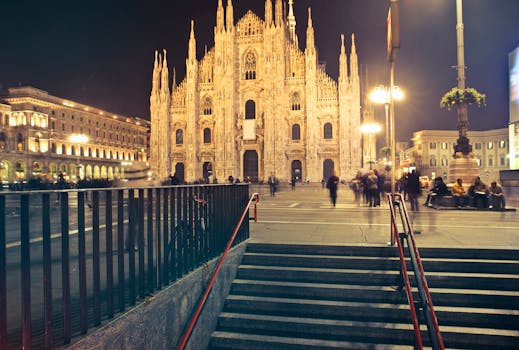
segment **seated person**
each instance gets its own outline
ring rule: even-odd
[[[462,179],[458,178],[454,184],[453,185],[452,189],[452,193],[455,199],[456,207],[459,208],[468,205],[469,199],[469,197],[466,192],[462,184]]]
[[[503,191],[500,185],[497,184],[496,181],[492,181],[489,189],[490,195],[490,204],[489,208],[498,209],[505,209],[505,200]]]
[[[473,186],[474,206],[478,208],[488,208],[488,197],[489,191],[486,185],[483,181],[482,182],[479,176],[475,179]]]
[[[434,185],[432,189],[428,193],[425,205],[430,206],[432,206],[433,197],[434,198],[440,197],[451,194],[444,182],[442,177],[436,177],[434,181]]]

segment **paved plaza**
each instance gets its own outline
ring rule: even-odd
[[[251,187],[251,191],[258,191],[261,195],[258,207],[258,223],[251,223],[251,237],[253,241],[338,244],[372,244],[376,245],[387,244],[390,238],[389,228],[390,216],[387,203],[383,202],[381,207],[371,208],[364,204],[355,203],[352,191],[345,185],[339,186],[337,207],[331,207],[327,189],[315,184],[298,184],[295,191],[290,190],[290,186],[283,186],[275,197],[269,197],[267,186]],[[415,229],[422,232],[415,238],[419,247],[495,248],[519,249],[519,213],[515,211],[445,210],[438,210],[421,206],[419,212],[411,213]],[[507,206],[516,208],[518,203],[517,197],[508,195]],[[406,201],[406,208],[410,207]],[[422,196],[420,202],[425,200]]]

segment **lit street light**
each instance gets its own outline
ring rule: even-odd
[[[389,118],[390,96],[390,88],[382,85],[379,85],[373,89],[370,95],[370,100],[375,103],[380,104],[384,104],[385,110],[385,148],[389,147]],[[399,101],[404,98],[404,94],[402,90],[398,86],[394,86],[391,94],[394,101]]]
[[[83,134],[74,134],[70,135],[69,140],[71,143],[75,143],[77,146],[76,154],[77,156],[76,180],[79,181],[81,176],[80,171],[80,158],[81,152],[80,145],[82,144],[86,144],[89,140],[88,136]],[[84,178],[84,173],[83,176]]]
[[[380,132],[381,128],[380,124],[373,122],[368,122],[361,125],[360,130],[362,133],[368,135],[369,139],[368,141],[368,145],[366,153],[368,160],[369,165],[370,163],[370,171],[372,168],[372,164],[376,161],[375,148],[376,148],[373,135]]]

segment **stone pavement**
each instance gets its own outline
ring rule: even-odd
[[[259,192],[261,196],[258,206],[258,222],[250,224],[252,241],[295,243],[326,244],[362,244],[385,245],[389,240],[390,215],[388,205],[384,202],[381,207],[370,208],[364,204],[355,203],[352,191],[345,185],[339,186],[338,201],[336,208],[331,207],[327,190],[316,184],[303,185],[298,183],[295,191],[284,185],[275,197],[268,196],[268,186],[251,186],[250,192]],[[437,210],[421,206],[419,211],[411,214],[415,229],[422,232],[415,236],[418,247],[499,248],[519,249],[519,213],[514,211],[501,212],[469,210]],[[507,196],[507,206],[518,204],[516,196]],[[409,203],[405,205],[410,208]],[[419,200],[424,201],[423,197]]]

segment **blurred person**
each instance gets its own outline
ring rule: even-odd
[[[452,193],[455,199],[455,204],[457,208],[459,208],[467,206],[470,198],[466,192],[463,186],[461,177],[460,179],[459,177],[453,185],[452,189]]]
[[[434,181],[434,185],[433,187],[428,193],[426,200],[425,205],[430,207],[433,205],[432,202],[436,202],[437,199],[450,193],[445,183],[444,182],[442,177],[436,177]]]
[[[475,178],[472,188],[472,191],[474,199],[474,206],[478,208],[488,208],[488,199],[489,191],[485,183],[481,180],[479,176]]]
[[[337,194],[338,186],[339,182],[339,178],[337,175],[336,171],[333,171],[333,175],[329,178],[326,184],[327,189],[328,188],[331,201],[331,202],[334,208],[336,206]]]
[[[411,173],[407,175],[407,179],[405,183],[405,190],[408,196],[411,206],[411,211],[419,211],[418,198],[421,193],[421,187],[419,178],[419,174],[414,168]]]
[[[373,207],[376,206],[376,197],[378,194],[378,178],[373,170],[370,170],[366,179],[366,183],[368,192],[368,195],[369,207]]]
[[[489,189],[490,195],[490,203],[489,208],[497,209],[498,210],[505,209],[505,199],[503,191],[501,186],[497,184],[497,182],[496,181],[492,181]]]

